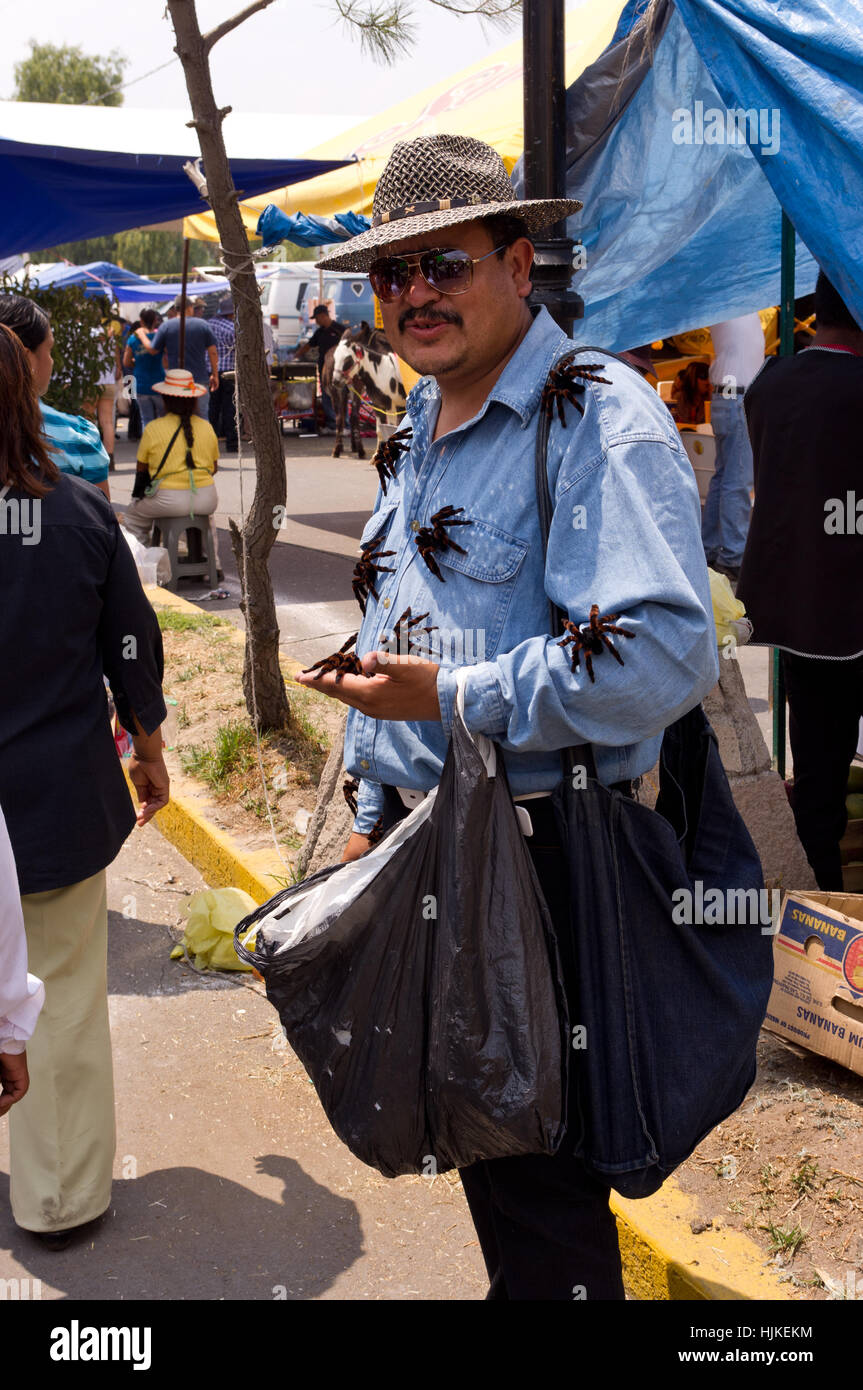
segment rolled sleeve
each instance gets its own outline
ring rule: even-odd
[[[357,813],[353,827],[354,833],[368,835],[383,812],[384,806],[384,793],[383,788],[380,784],[364,779],[360,779],[357,797]]]
[[[110,685],[120,720],[125,728],[135,730],[133,711],[146,735],[151,734],[165,721],[167,711],[162,693],[162,681],[164,665],[162,638],[156,615],[144,592],[129,548],[117,525],[114,550],[106,581],[100,630],[103,669]]]

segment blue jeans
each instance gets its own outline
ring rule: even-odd
[[[740,568],[747,538],[751,508],[750,491],[753,481],[753,458],[741,396],[725,397],[713,395],[711,401],[711,421],[716,442],[716,459],[714,476],[711,480],[702,520],[702,541],[708,564],[718,563],[729,568]]]
[[[209,420],[209,402],[210,392],[207,388],[204,395],[195,398],[196,413],[205,420]],[[202,386],[203,383],[196,383]]]
[[[138,395],[137,397],[141,419],[142,428],[154,420],[161,417],[163,413],[159,395],[155,393]]]
[[[321,389],[321,399],[325,420],[325,427],[331,429],[335,429],[336,425],[336,418],[332,401],[330,395]]]

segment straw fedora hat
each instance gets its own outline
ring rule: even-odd
[[[522,219],[532,234],[577,212],[584,205],[576,199],[517,200],[501,156],[489,145],[471,137],[441,133],[396,143],[374,191],[372,227],[339,246],[316,263],[318,267],[334,270],[367,271],[376,258],[390,246],[421,233],[495,215],[513,215]]]
[[[166,372],[165,379],[161,382],[155,383],[152,389],[164,395],[190,398],[202,396],[207,394],[207,388],[196,383],[191,372],[181,369],[171,369]]]

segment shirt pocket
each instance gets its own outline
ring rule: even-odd
[[[431,574],[429,578],[441,616],[440,636],[433,634],[432,641],[439,640],[443,663],[463,664],[470,652],[476,662],[491,659],[495,654],[512,600],[519,572],[530,544],[485,521],[473,517],[470,527],[453,528],[452,537],[467,553],[461,554],[452,549],[432,554],[440,569],[443,583]],[[417,555],[418,564],[425,566],[422,556]]]
[[[398,501],[392,501],[381,506],[368,520],[362,532],[359,543],[361,549],[364,549],[379,537],[383,537],[388,529],[398,505]]]

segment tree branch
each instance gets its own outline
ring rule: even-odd
[[[202,36],[204,51],[207,55],[216,42],[257,12],[267,8],[275,0],[255,0],[255,3],[249,5],[236,15],[224,21],[212,30]]]

